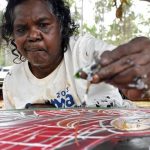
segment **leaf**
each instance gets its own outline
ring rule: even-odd
[[[127,0],[120,0],[121,4],[125,3],[126,4],[128,5],[129,4]]]
[[[120,19],[122,18],[123,10],[122,5],[121,5],[117,8],[116,13],[116,17]]]
[[[117,6],[117,0],[113,0],[114,5],[112,6]]]

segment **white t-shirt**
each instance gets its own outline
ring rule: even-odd
[[[28,65],[28,61],[23,62],[20,64],[15,64],[7,75],[4,81],[3,87],[4,109],[21,109],[25,108],[25,105],[29,103],[33,104],[36,103],[44,103],[48,101],[57,107],[72,107],[81,105],[87,85],[87,81],[82,79],[77,79],[73,76],[79,69],[88,65],[92,63],[93,57],[93,52],[98,51],[100,55],[104,51],[113,49],[114,47],[105,43],[105,42],[98,40],[89,35],[85,35],[78,38],[76,37],[71,37],[68,49],[64,54],[64,58],[57,68],[53,72],[43,79],[39,79],[34,76],[31,72]],[[88,99],[87,104],[88,107],[95,107],[96,105],[104,107],[111,106],[123,107],[125,104],[117,88],[105,83],[95,84],[91,85],[88,95]]]

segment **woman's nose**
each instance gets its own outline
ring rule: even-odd
[[[36,27],[34,27],[30,29],[28,34],[27,39],[28,41],[33,42],[38,41],[42,39],[40,32]]]

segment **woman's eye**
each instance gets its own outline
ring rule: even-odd
[[[38,25],[40,30],[45,33],[48,33],[50,30],[50,24],[48,23],[41,23]]]
[[[48,24],[46,23],[40,23],[39,26],[40,28],[44,28],[48,26]]]
[[[25,27],[20,27],[15,29],[15,33],[20,34],[21,34],[25,33],[26,29]]]
[[[15,30],[20,33],[24,32],[26,30],[24,28],[20,28],[20,29]]]

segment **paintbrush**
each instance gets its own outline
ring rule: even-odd
[[[87,84],[86,90],[84,96],[84,98],[82,99],[84,99],[82,103],[82,107],[86,107],[88,99],[88,95],[91,83],[92,82],[88,81]]]
[[[95,52],[93,55],[94,60],[92,64],[82,68],[78,71],[75,75],[76,78],[80,78],[80,74],[83,72],[87,75],[86,79],[87,81],[87,85],[84,96],[84,101],[82,102],[82,106],[85,107],[86,107],[86,104],[88,99],[88,95],[91,83],[91,82],[93,79],[93,75],[98,72],[100,71],[101,67],[100,63],[100,59],[98,59],[98,54]]]

